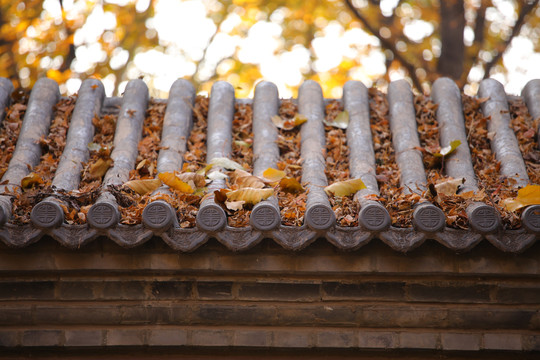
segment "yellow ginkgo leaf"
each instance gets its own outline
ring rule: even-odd
[[[279,185],[281,189],[285,192],[290,193],[298,193],[304,191],[304,189],[300,183],[294,178],[290,177],[285,177],[280,180]]]
[[[335,196],[348,196],[354,194],[358,191],[367,187],[365,185],[361,179],[352,179],[348,180],[337,182],[324,188],[324,191],[329,195],[333,194]]]
[[[158,174],[158,177],[163,183],[171,188],[184,193],[190,194],[194,193],[195,189],[189,184],[183,181],[177,177],[175,173],[169,172],[165,172]]]
[[[261,201],[266,199],[274,194],[274,190],[272,189],[243,188],[242,189],[231,191],[226,194],[228,201],[245,201],[245,203],[254,205]]]
[[[34,185],[43,184],[44,182],[42,178],[37,174],[33,172],[25,176],[21,181],[21,186],[23,189],[27,189],[33,187]]]
[[[518,190],[518,194],[516,198],[510,199],[506,199],[502,201],[503,206],[508,210],[512,212],[529,205],[540,205],[540,185],[528,185],[523,188]]]
[[[272,168],[268,168],[263,172],[263,176],[265,180],[272,183],[274,182],[278,182],[286,176],[286,172]]]
[[[124,185],[136,192],[140,195],[144,195],[152,192],[158,188],[162,185],[161,179],[143,179],[141,180],[134,180],[126,182]]]

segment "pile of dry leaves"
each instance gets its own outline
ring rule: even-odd
[[[2,178],[8,167],[10,161],[12,157],[21,128],[22,121],[25,113],[29,97],[29,93],[21,89],[20,89],[13,92],[12,97],[11,106],[7,108],[5,118],[0,120],[0,179]]]
[[[44,198],[54,193],[54,189],[51,188],[52,181],[66,142],[66,138],[69,124],[76,100],[76,96],[61,99],[54,107],[54,117],[51,124],[48,136],[39,140],[42,150],[40,162],[27,176],[22,179],[21,186],[23,191],[17,194],[13,200],[13,216],[12,221],[16,224],[22,224],[30,222],[30,213],[33,206]]]
[[[215,192],[215,199],[227,213],[229,227],[244,227],[249,225],[249,217],[254,204],[273,195],[277,196],[283,225],[299,226],[303,224],[307,197],[306,184],[301,184],[302,170],[300,127],[306,120],[293,100],[281,100],[279,114],[271,118],[278,130],[277,145],[281,155],[276,169],[267,169],[261,177],[252,176],[253,156],[252,105],[240,102],[236,104],[233,122],[232,153],[230,159],[220,158],[206,164],[206,137],[209,99],[198,95],[193,108],[193,128],[188,140],[182,168],[173,173],[157,173],[157,159],[159,153],[166,102],[151,99],[145,116],[135,169],[131,171],[129,182],[123,186],[111,188],[119,203],[123,224],[141,223],[142,212],[148,203],[157,199],[165,200],[175,208],[181,228],[196,227],[195,220],[201,201],[207,193],[207,184],[217,176],[226,179],[227,188]],[[380,196],[372,198],[381,202],[389,211],[394,227],[411,227],[414,205],[427,200],[441,208],[446,215],[448,227],[468,229],[466,209],[472,201],[481,201],[496,207],[501,215],[504,228],[520,228],[520,210],[509,211],[504,202],[519,195],[511,179],[500,177],[499,165],[491,150],[486,118],[480,108],[484,100],[463,96],[463,107],[468,137],[468,145],[453,141],[450,148],[441,149],[436,114],[437,106],[425,95],[416,96],[414,101],[420,146],[427,178],[427,189],[421,194],[405,194],[400,186],[400,172],[396,162],[389,122],[389,109],[386,95],[376,89],[369,89],[371,124]],[[85,224],[87,211],[99,196],[104,175],[113,164],[111,156],[117,116],[108,114],[93,118],[95,136],[89,145],[90,157],[82,172],[79,189],[70,193],[51,188],[51,183],[65,144],[67,131],[77,97],[68,97],[56,104],[49,135],[40,141],[43,152],[40,163],[21,183],[23,192],[13,196],[14,216],[12,221],[16,224],[28,223],[31,208],[46,197],[51,195],[63,200],[67,224]],[[349,118],[340,101],[331,100],[325,106],[325,171],[330,186],[325,188],[339,226],[358,226],[359,205],[353,196],[363,185],[359,179],[349,179],[349,150],[346,133]],[[512,122],[532,185],[540,183],[540,151],[537,140],[538,119],[532,120],[522,99],[512,98],[509,103]],[[15,146],[29,95],[18,91],[0,128],[0,176],[5,172]],[[452,179],[445,175],[444,161],[459,146],[469,146],[480,191],[458,194],[460,179]],[[153,194],[163,184],[168,185],[169,192]]]

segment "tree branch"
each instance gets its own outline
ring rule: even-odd
[[[485,16],[486,10],[488,6],[488,0],[481,0],[481,3],[479,7],[476,12],[476,17],[474,27],[474,40],[472,44],[468,49],[466,58],[464,62],[464,69],[463,73],[461,77],[461,83],[465,85],[469,73],[474,64],[479,63],[480,53],[484,47],[485,37]]]
[[[524,4],[520,11],[519,16],[513,28],[510,36],[500,45],[500,49],[501,48],[492,60],[486,64],[485,69],[484,75],[484,79],[489,78],[491,69],[497,64],[502,57],[505,52],[515,36],[517,36],[525,22],[525,19],[528,14],[532,12],[537,5],[540,0],[535,0],[530,3]]]
[[[368,31],[378,38],[383,48],[388,50],[392,52],[395,58],[407,71],[415,87],[420,91],[422,91],[422,86],[420,81],[415,72],[415,66],[405,59],[395,47],[395,45],[390,41],[381,36],[376,30],[359,11],[352,3],[352,0],[345,0],[345,2],[348,7],[355,16],[364,26]]]
[[[197,78],[197,84],[195,85],[200,85],[200,80],[201,80],[198,76],[198,74],[203,63],[205,61],[208,50],[215,38],[220,32],[221,25],[226,18],[228,14],[223,14],[223,16],[220,20],[216,25],[216,30],[209,40],[206,46],[203,51],[203,54],[200,60],[197,62],[195,71],[192,78],[194,79]],[[221,59],[218,63],[218,64],[222,61],[225,59]],[[213,78],[215,75],[216,71],[214,71]],[[217,66],[216,64],[215,70],[217,70]],[[209,80],[204,80],[207,81]]]

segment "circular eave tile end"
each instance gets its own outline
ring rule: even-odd
[[[281,221],[280,214],[278,210],[272,205],[262,203],[264,204],[257,205],[252,211],[250,218],[250,223],[252,227],[260,231],[267,231],[272,230],[276,228],[280,225]]]
[[[472,228],[477,231],[481,233],[490,233],[494,232],[499,228],[500,224],[499,216],[496,210],[492,206],[486,205],[482,205],[475,208],[472,212],[469,217],[469,222]]]
[[[388,228],[391,224],[391,220],[390,216],[388,212],[382,205],[374,204],[369,204],[363,207],[362,207],[359,213],[359,221],[364,228],[370,231],[382,231]]]
[[[202,230],[205,231],[213,232],[221,230],[226,224],[226,215],[223,209],[219,205],[215,204],[210,204],[201,209],[198,213],[196,219],[197,226]]]
[[[88,212],[87,218],[90,225],[91,226],[98,229],[106,229],[114,226],[118,224],[119,217],[118,214],[118,209],[112,205],[107,203],[99,203],[93,205]]]
[[[171,206],[167,203],[161,200],[157,200],[147,205],[143,211],[142,216],[143,223],[148,227],[155,230],[164,230],[168,228],[172,225],[174,219],[175,213]]]
[[[321,205],[314,205],[308,209],[305,215],[305,220],[308,226],[309,227],[314,230],[326,230],[335,225],[336,220],[335,215],[333,211],[329,206]]]
[[[55,228],[59,226],[63,223],[64,217],[64,213],[62,207],[58,204],[54,202],[50,201],[43,201],[34,206],[32,210],[30,215],[32,223],[37,227],[45,229],[50,228]]]
[[[425,204],[417,207],[413,213],[413,218],[414,224],[418,230],[425,232],[432,233],[440,231],[445,227],[446,221],[444,213],[441,209],[437,207],[432,204]]]
[[[533,205],[528,207],[523,211],[522,216],[522,222],[524,226],[528,231],[536,233],[540,233],[540,205]]]

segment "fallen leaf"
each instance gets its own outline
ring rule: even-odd
[[[285,177],[280,180],[279,185],[281,189],[285,192],[290,193],[298,193],[304,191],[304,189],[302,186],[295,178],[291,177]]]
[[[99,158],[96,162],[91,165],[89,171],[90,177],[93,179],[98,179],[105,175],[107,171],[113,163],[113,160],[109,158],[105,159],[101,158]]]
[[[206,184],[205,176],[197,173],[189,172],[185,172],[183,173],[175,173],[176,176],[182,181],[188,184],[191,180],[197,188],[204,187]]]
[[[25,176],[21,181],[21,186],[23,189],[27,189],[33,187],[34,185],[43,184],[44,182],[42,178],[37,174],[33,172]]]
[[[245,177],[252,176],[252,174],[242,169],[236,169],[232,174],[231,178],[233,182],[237,179],[241,177]]]
[[[159,174],[158,173],[158,178],[166,185],[173,189],[177,190],[183,193],[192,194],[195,190],[191,185],[177,177],[175,173],[169,172],[164,172]]]
[[[198,170],[196,173],[202,175],[206,175],[209,170],[212,169],[213,165],[212,164],[208,164],[203,168]],[[183,164],[186,165],[186,163]]]
[[[143,179],[141,180],[134,180],[126,182],[124,185],[136,192],[140,195],[144,195],[152,192],[158,188],[162,185],[161,179]]]
[[[222,157],[218,157],[220,158],[213,158],[210,164],[214,166],[223,168],[231,171],[237,169],[243,170],[244,169],[241,165],[234,161],[230,159]]]
[[[237,185],[240,188],[254,188],[261,189],[265,187],[265,183],[259,178],[255,176],[251,175],[247,176],[237,177],[233,184]]]
[[[241,210],[246,202],[242,200],[238,200],[240,201],[225,201],[225,204],[228,210],[236,211]]]
[[[361,179],[351,179],[348,180],[337,182],[324,188],[324,190],[328,195],[332,194],[336,196],[348,196],[354,194],[358,191],[367,187],[365,185]]]
[[[88,144],[87,147],[89,151],[99,151],[101,149],[101,145],[97,143],[92,142]]]
[[[337,127],[335,128],[345,129],[348,127],[349,121],[349,115],[347,110],[341,112],[337,115],[333,121],[331,121],[323,120],[323,123],[328,126]]]
[[[228,193],[232,190],[228,189],[220,189],[214,191],[214,201],[217,203],[224,203],[226,200],[227,202],[227,193]]]
[[[272,183],[274,182],[278,182],[286,176],[286,172],[272,168],[268,168],[263,172],[263,176],[265,180]]]
[[[245,141],[237,140],[235,140],[234,143],[238,146],[245,147],[249,148],[251,145],[251,144]]]
[[[503,206],[508,210],[513,212],[517,210],[526,206],[533,205],[540,205],[540,185],[528,185],[523,188],[519,189],[517,197],[512,199],[506,199],[502,201]]]
[[[140,161],[136,167],[136,170],[140,170],[143,166],[144,167],[147,162],[147,159],[142,159],[144,160]]]
[[[253,205],[258,203],[261,201],[266,199],[274,194],[274,190],[272,189],[243,188],[237,190],[231,191],[227,193],[227,200],[232,201],[246,201],[244,202]]]
[[[451,196],[456,194],[460,185],[461,185],[465,182],[465,178],[460,178],[456,179],[449,179],[441,182],[437,184],[435,184],[435,189],[438,195],[439,194],[443,194],[447,196]]]
[[[215,180],[224,180],[228,178],[229,177],[225,174],[219,171],[214,171],[207,175],[207,178],[214,181]]]
[[[307,118],[303,115],[299,114],[295,114],[294,118],[292,119],[284,119],[280,116],[278,115],[274,115],[271,119],[275,126],[279,128],[280,129],[287,130],[291,130],[296,127],[299,126],[304,123],[307,122]]]
[[[445,147],[440,150],[441,151],[433,154],[433,155],[437,157],[443,157],[448,155],[454,152],[457,148],[457,147],[461,145],[461,141],[459,140],[454,140],[450,142],[450,145]]]

